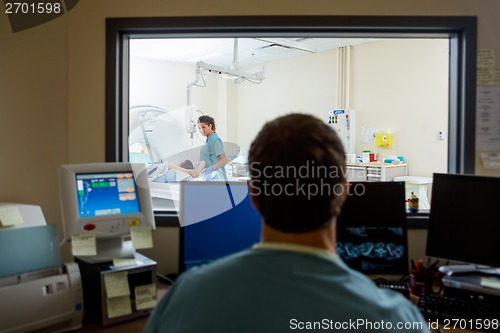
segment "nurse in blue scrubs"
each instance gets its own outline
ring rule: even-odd
[[[204,167],[205,169],[203,173],[205,180],[226,180],[227,178],[225,171],[225,165],[227,164],[228,160],[224,150],[222,141],[216,132],[216,127],[214,118],[207,115],[203,115],[198,118],[198,127],[201,134],[206,137],[206,144],[202,146],[200,156],[200,163],[197,170],[201,171]]]

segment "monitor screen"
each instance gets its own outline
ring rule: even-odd
[[[249,248],[254,244],[259,242],[261,227],[261,217],[251,204],[247,182],[197,182],[181,182],[181,201],[180,216],[181,222],[180,243],[179,273],[192,267],[207,263],[236,252]]]
[[[428,229],[426,253],[428,256],[447,259],[466,263],[483,265],[495,267],[500,267],[500,225],[497,208],[500,188],[500,178],[483,176],[458,174],[448,174],[434,173],[433,180],[431,206]]]
[[[376,275],[406,275],[408,271],[408,253],[406,219],[405,186],[404,182],[351,182],[347,198],[337,222],[337,253],[348,266],[365,274]]]
[[[90,163],[80,164],[64,165],[60,167],[59,172],[61,207],[64,229],[65,239],[69,241],[75,234],[95,234],[96,239],[117,238],[130,234],[130,228],[136,226],[150,226],[155,228],[149,185],[145,164],[123,163]]]
[[[102,173],[76,174],[78,205],[79,218],[111,215],[136,213],[140,212],[138,195],[133,172],[114,172],[112,173]]]

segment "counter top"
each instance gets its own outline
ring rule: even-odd
[[[366,163],[346,163],[346,166],[350,166],[369,167],[393,167],[406,166],[406,163],[392,163],[374,162],[370,162]]]

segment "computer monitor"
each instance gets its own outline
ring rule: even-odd
[[[261,227],[261,217],[251,204],[247,183],[238,181],[222,182],[217,181],[205,182],[181,182],[180,218],[182,226],[180,232],[179,273],[196,266],[207,263],[242,250],[249,248],[254,244],[259,242]]]
[[[142,226],[149,226],[154,229],[155,225],[148,180],[145,164],[123,163],[89,163],[83,164],[62,165],[59,170],[60,198],[65,240],[70,241],[74,235],[95,234],[97,250],[97,255],[79,256],[80,259],[90,262],[99,262],[108,261],[118,258],[131,257],[135,252],[129,237],[131,227]]]
[[[488,273],[500,273],[500,223],[498,210],[500,186],[500,177],[495,177],[460,174],[452,174],[434,173],[433,180],[431,203],[427,240],[426,255],[469,264],[444,268],[451,274],[458,271],[484,271]]]
[[[408,274],[408,257],[405,192],[405,182],[351,182],[347,198],[337,222],[337,253],[346,264],[352,268],[368,275],[398,275],[403,276]]]

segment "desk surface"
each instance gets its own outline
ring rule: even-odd
[[[114,325],[106,327],[101,326],[90,316],[85,316],[84,319],[82,328],[73,332],[80,333],[132,333],[143,332],[149,317],[145,317]],[[446,330],[442,329],[441,331],[436,329],[432,329],[431,332],[436,333],[484,333],[484,332],[473,330],[447,329]],[[160,300],[164,295],[168,289],[168,285],[158,282],[158,300]],[[418,302],[418,298],[412,294],[413,298],[409,299],[413,302]]]
[[[405,163],[393,163],[373,162],[368,162],[366,163],[346,163],[346,166],[355,167],[355,166],[362,167],[398,167],[405,166],[406,168],[407,164]]]

